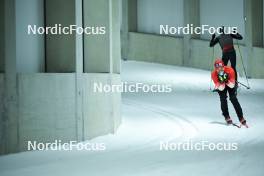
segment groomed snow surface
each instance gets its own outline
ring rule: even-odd
[[[226,126],[220,110],[220,104],[218,94],[210,91],[210,72],[196,69],[131,61],[122,62],[122,81],[127,82],[139,82],[149,84],[173,84],[173,91],[169,93],[122,93],[122,113],[123,119],[122,124],[116,134],[110,134],[85,142],[94,143],[105,143],[106,151],[44,151],[24,152],[0,157],[0,176],[45,176],[49,175],[64,176],[77,176],[81,175],[92,176],[159,176],[167,175],[192,176],[222,175],[243,176],[264,176],[264,135],[264,121],[263,117],[264,111],[264,80],[250,79],[251,89],[247,90],[240,86],[238,97],[250,128],[239,128],[232,126]],[[187,142],[199,143],[206,141],[214,144],[221,143],[228,144],[237,143],[237,150],[224,151],[207,149],[202,151],[192,150],[160,150],[160,143],[163,142],[172,145]],[[232,105],[229,100],[229,108],[232,119],[236,122],[238,121]],[[246,83],[246,79],[240,78],[241,82]]]

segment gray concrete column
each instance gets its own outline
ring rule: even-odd
[[[18,139],[19,135],[18,134],[19,125],[18,127],[17,101],[17,76],[16,71],[17,73],[16,64],[16,49],[16,25],[15,0],[5,0],[5,39],[4,37],[5,45],[5,78],[4,82],[5,88],[4,96],[5,94],[4,101],[4,106],[3,129],[3,133],[1,141],[1,152],[6,153],[17,152],[19,144]]]
[[[245,29],[245,37],[246,53],[245,57],[243,57],[246,70],[247,73],[250,78],[251,75],[251,64],[250,59],[253,59],[253,43],[252,20],[252,1],[250,0],[244,0],[244,11]]]
[[[122,3],[122,17],[121,34],[121,55],[122,59],[127,60],[128,46],[127,47],[128,43],[128,31],[129,33],[128,26],[128,0],[123,0]]]
[[[75,52],[76,56],[75,61],[75,71],[76,69],[75,77],[75,87],[76,93],[75,91],[76,117],[76,138],[79,142],[84,140],[83,131],[84,130],[83,123],[83,112],[82,114],[83,108],[82,110],[83,104],[82,100],[83,92],[83,86],[82,81],[83,83],[83,76],[82,78],[83,72],[83,35],[80,35],[76,34],[75,45]],[[75,18],[76,24],[79,28],[83,26],[82,21],[83,20],[82,15],[83,14],[82,9],[82,0],[75,0]]]
[[[121,38],[120,34],[121,24],[121,13],[120,15],[121,9],[121,0],[110,0],[110,23],[110,44],[111,48],[110,49],[112,57],[112,64],[111,62],[112,68],[112,73],[116,73],[119,74],[120,72],[121,53]]]
[[[252,34],[252,38],[253,46],[262,47],[263,45],[263,0],[253,0],[255,1],[251,1],[252,5],[252,29],[254,32]]]
[[[70,35],[60,34],[57,35],[49,34],[46,37],[46,72],[75,72],[75,34]],[[61,24],[62,27],[68,27],[71,25],[75,24],[75,0],[45,0],[45,16],[46,26],[53,26],[56,24]]]
[[[127,57],[129,46],[128,48],[129,32],[137,32],[137,0],[123,0],[122,3],[122,18],[121,35],[121,39],[122,49],[121,47],[122,54],[122,58],[126,60],[128,56]]]
[[[99,33],[100,29],[105,29],[105,33],[94,35],[84,35],[84,72],[89,73],[119,73],[121,53],[120,55],[120,27],[119,8],[120,2],[117,0],[86,0],[82,3],[84,4],[83,8],[84,20],[84,27],[93,27],[95,32]]]
[[[199,26],[200,24],[200,16],[199,9],[200,1],[198,0],[184,0],[184,23],[185,27],[188,23],[189,25],[193,24],[195,28],[195,26]],[[199,38],[199,35],[195,34],[191,35],[191,34],[187,35],[184,35],[183,42],[183,49],[184,47],[183,55],[184,57],[182,65],[187,66],[189,66],[190,61],[191,57],[191,38]]]
[[[114,133],[121,122],[121,94],[118,92],[94,92],[94,84],[99,83],[111,85],[121,84],[120,74],[120,62],[121,58],[120,41],[120,0],[85,0],[83,3],[83,17],[84,27],[93,27],[96,32],[98,28],[105,28],[105,33],[101,34],[88,35],[84,35],[84,83],[83,101],[84,135],[84,139],[89,139],[96,136],[107,134],[111,132]]]
[[[17,59],[17,73],[31,73],[44,72],[45,58],[45,46],[44,48],[45,40],[45,35],[33,34],[28,34],[28,25],[36,25],[41,27],[44,26],[44,0],[27,0],[23,1],[19,0],[16,0],[16,22],[17,26],[16,31],[16,43],[17,49],[16,47]]]
[[[0,0],[0,38],[3,39],[4,39],[4,1],[6,0]],[[0,40],[0,73],[4,72],[4,40]]]

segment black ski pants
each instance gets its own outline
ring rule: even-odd
[[[233,51],[223,52],[222,55],[222,59],[224,63],[225,67],[228,63],[229,60],[231,64],[232,69],[233,68],[235,72],[235,78],[237,82],[237,78],[236,63],[236,54],[235,50],[231,50]]]
[[[222,113],[224,117],[228,117],[229,115],[227,99],[227,91],[229,94],[229,98],[234,107],[235,110],[239,120],[241,120],[243,118],[243,114],[242,109],[239,102],[238,103],[236,87],[234,88],[229,88],[227,85],[226,88],[222,91],[218,91],[218,93],[220,97],[221,107]]]

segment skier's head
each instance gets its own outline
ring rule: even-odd
[[[223,69],[224,67],[224,62],[221,60],[223,59],[217,58],[214,63],[214,66],[217,71],[219,71]]]

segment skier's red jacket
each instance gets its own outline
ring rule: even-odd
[[[221,91],[225,89],[225,86],[227,86],[231,88],[234,88],[235,84],[235,73],[233,69],[234,68],[232,68],[228,66],[224,66],[224,72],[228,75],[228,79],[227,81],[222,83],[220,82],[219,82],[218,78],[218,74],[216,68],[211,74],[211,76],[213,81],[215,85],[215,89],[217,89]]]

